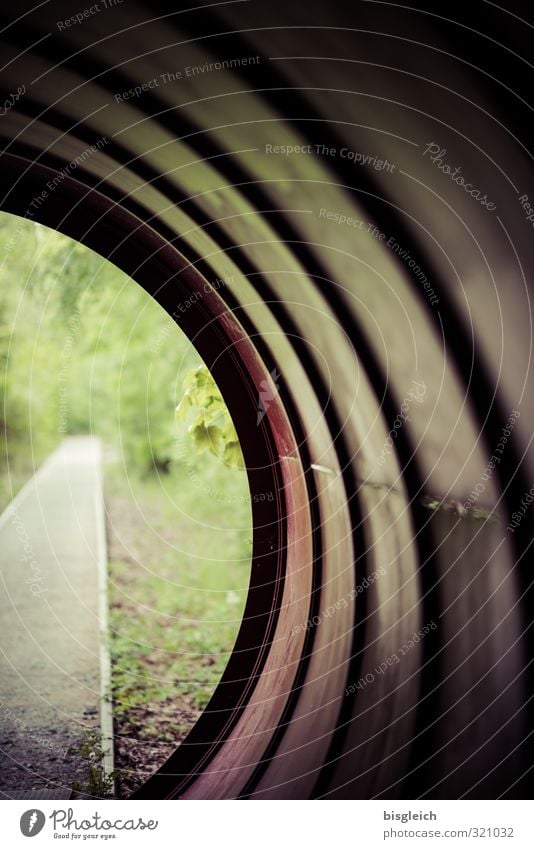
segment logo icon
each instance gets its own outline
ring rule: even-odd
[[[257,425],[258,427],[266,413],[271,403],[277,395],[279,390],[278,382],[280,375],[275,368],[270,373],[271,383],[265,377],[260,383],[260,388],[258,402]]]
[[[20,828],[23,835],[27,837],[32,837],[37,835],[41,831],[45,824],[46,818],[44,813],[37,809],[30,809],[22,814],[20,821]]]

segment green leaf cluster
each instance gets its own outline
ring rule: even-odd
[[[226,466],[244,469],[244,462],[238,438],[231,418],[218,387],[206,366],[201,365],[189,370],[183,381],[184,394],[176,409],[177,421],[190,422],[188,431],[192,439],[196,453],[201,454],[208,451],[220,459]]]

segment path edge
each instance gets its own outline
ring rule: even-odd
[[[96,464],[95,503],[96,536],[97,552],[99,640],[100,680],[100,718],[102,758],[102,766],[104,775],[111,783],[113,795],[116,792],[114,766],[113,706],[111,695],[111,661],[109,647],[108,614],[108,561],[103,481],[103,465],[102,444],[99,439],[97,443],[98,455],[98,460]]]

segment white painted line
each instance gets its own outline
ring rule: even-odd
[[[107,553],[102,476],[102,445],[98,441],[98,456],[95,465],[95,506],[98,582],[98,601],[100,636],[99,644],[100,666],[100,713],[101,735],[103,758],[102,763],[104,774],[108,777],[112,777],[114,766],[113,711],[111,696],[111,665],[108,641],[108,591]],[[115,790],[115,783],[113,779],[113,790]]]

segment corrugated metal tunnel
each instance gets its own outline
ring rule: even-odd
[[[512,520],[533,483],[530,274],[532,270],[531,159],[526,131],[533,67],[526,62],[528,27],[492,4],[476,3],[460,12],[441,2],[410,8],[379,2],[288,3],[222,2],[185,11],[135,3],[102,5],[78,22],[73,4],[54,1],[37,6],[22,3],[4,24],[3,99],[24,88],[0,119],[2,209],[56,228],[106,256],[144,286],[176,319],[209,365],[225,396],[240,436],[253,495],[273,494],[272,500],[255,498],[252,585],[238,641],[220,686],[185,742],[136,795],[153,798],[475,798],[528,796],[531,749],[531,522]],[[266,412],[258,425],[258,397]]]

